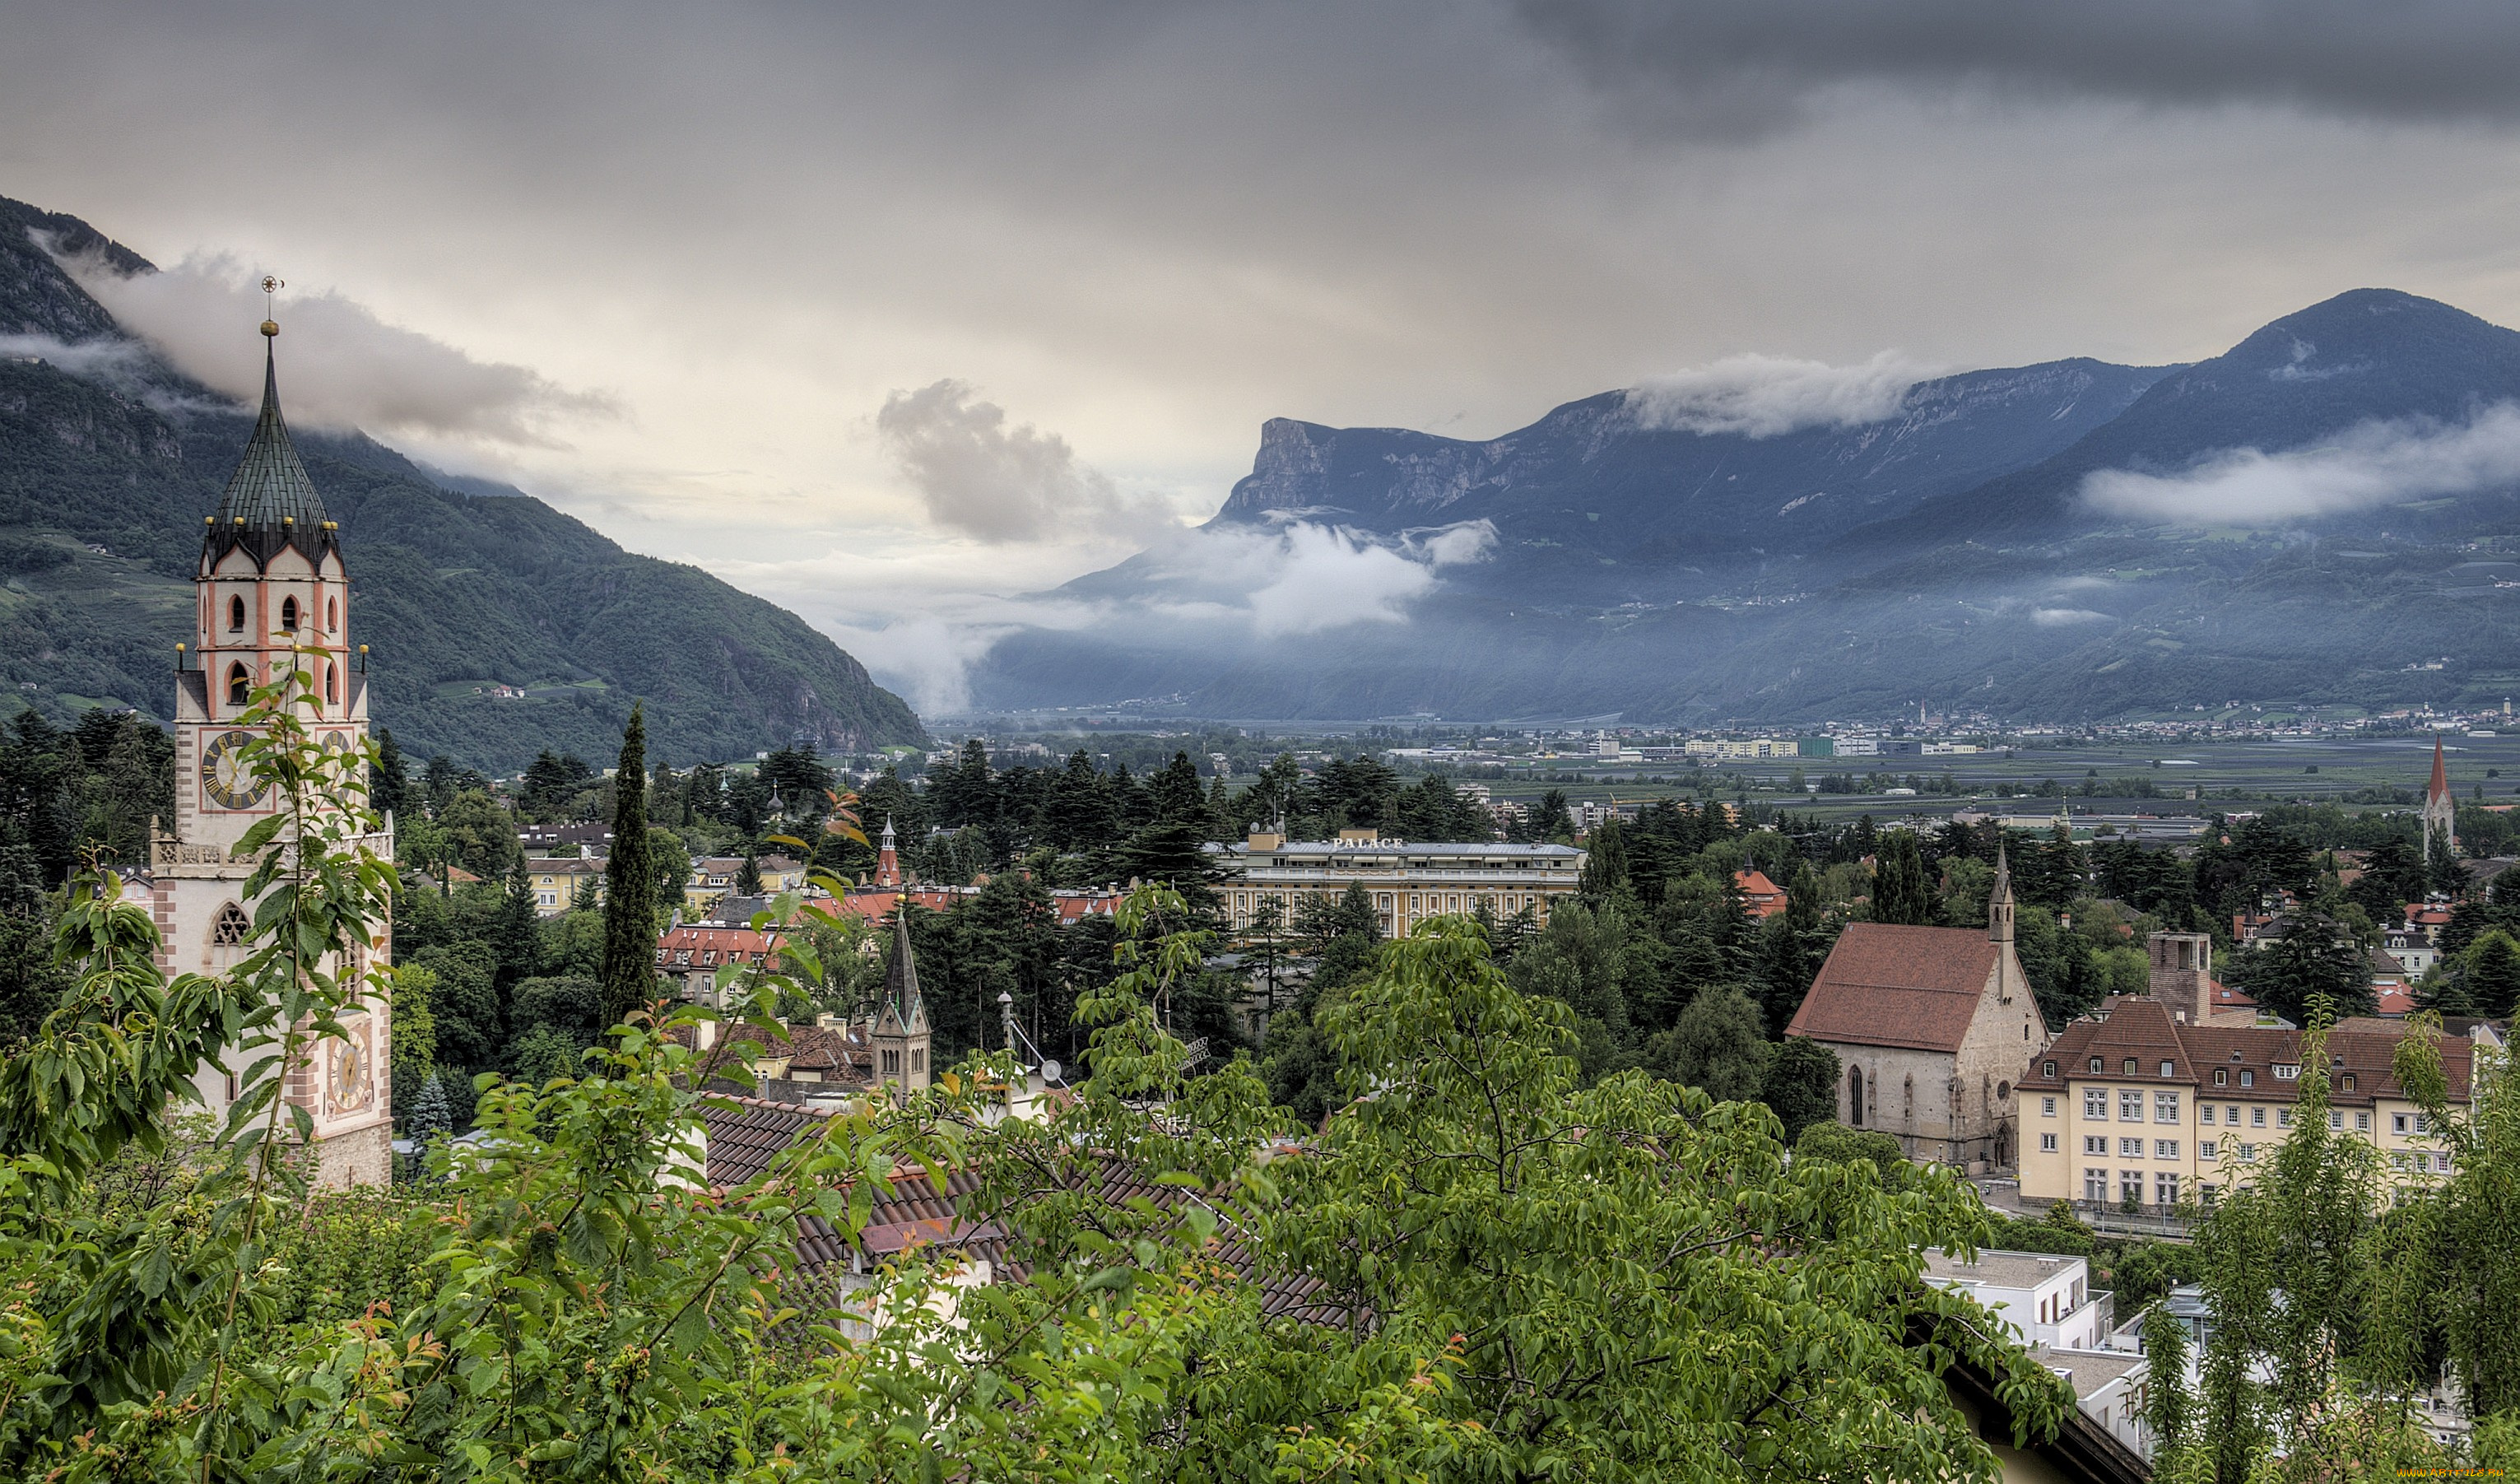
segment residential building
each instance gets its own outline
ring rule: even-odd
[[[1989,1310],[2039,1364],[2073,1387],[2079,1410],[2129,1451],[2149,1459],[2154,1444],[2143,1419],[2148,1369],[2138,1349],[2114,1349],[2114,1295],[2089,1289],[2089,1264],[2083,1257],[1984,1249],[1969,1263],[1940,1250],[1926,1254],[1926,1282],[1965,1293]]]
[[[777,928],[758,930],[748,926],[687,924],[670,928],[659,938],[655,961],[656,973],[673,982],[682,999],[716,1007],[719,1003],[714,987],[716,975],[725,968],[747,966],[775,969],[781,934]]]
[[[2113,1329],[2113,1301],[2110,1292],[2090,1290],[2088,1262],[2082,1257],[1984,1249],[1970,1262],[1939,1250],[1926,1253],[1926,1281],[1939,1286],[1964,1292],[1997,1316],[2022,1345],[2097,1350]]]
[[[745,858],[741,856],[712,856],[697,862],[683,893],[686,911],[697,914],[707,909],[716,898],[738,890]],[[768,856],[755,858],[763,893],[773,895],[803,889],[807,877],[804,864],[783,856]]]
[[[2156,1445],[2145,1417],[2150,1383],[2148,1363],[2142,1353],[2093,1347],[2078,1349],[2048,1347],[2035,1349],[2032,1359],[2067,1382],[2075,1394],[2079,1411],[2126,1448],[2148,1461]]]
[[[2384,934],[2381,950],[2408,976],[2419,979],[2439,962],[2440,954],[2434,934],[2410,924],[2404,927],[2390,929]]]
[[[1570,816],[1579,833],[1587,833],[1603,824],[1613,822],[1635,822],[1640,812],[1639,805],[1621,805],[1612,800],[1579,800],[1570,805]]]
[[[1906,1156],[1979,1171],[2012,1165],[2016,1154],[2011,1094],[2025,1052],[2043,1048],[2048,1038],[2015,951],[2013,900],[2007,863],[2001,850],[1985,931],[1861,922],[1846,926],[1788,1028],[1834,1050],[1846,1071],[1837,1093],[1837,1120],[1852,1127],[1878,1129],[1898,1137]]]
[[[1264,899],[1279,898],[1289,921],[1303,901],[1336,899],[1353,883],[1367,890],[1385,937],[1404,936],[1426,918],[1469,914],[1483,904],[1500,919],[1528,909],[1545,925],[1554,905],[1575,892],[1587,852],[1574,847],[1498,842],[1409,843],[1381,840],[1371,831],[1344,831],[1338,840],[1299,842],[1255,830],[1244,843],[1209,848],[1230,875],[1218,887],[1230,926],[1246,929]]]
[[[554,918],[572,909],[582,888],[591,892],[594,905],[603,904],[608,861],[583,845],[575,855],[529,860],[524,864],[529,890],[533,893],[537,917]]]
[[[1762,872],[1753,869],[1735,874],[1735,881],[1746,915],[1755,920],[1763,920],[1787,911],[1789,904],[1789,896]]]
[[[813,1026],[785,1027],[786,1039],[754,1037],[761,1049],[748,1058],[756,1074],[785,1080],[892,1088],[897,1098],[928,1087],[931,1079],[931,1029],[920,989],[906,919],[895,914],[893,950],[880,995],[872,1010],[846,1021],[829,1017]],[[722,1008],[717,976],[726,969],[778,969],[782,931],[776,928],[690,925],[671,928],[658,941],[655,965],[658,974],[674,980],[683,998]],[[701,1050],[742,1031],[739,1026],[721,1033],[705,1023],[697,1047]]]
[[[537,853],[556,857],[575,852],[581,847],[592,847],[597,855],[608,854],[614,835],[610,824],[599,821],[587,821],[563,824],[524,824],[518,828],[518,842],[529,856]]]
[[[2070,1200],[2087,1207],[2130,1204],[2166,1207],[2190,1197],[2210,1201],[2220,1190],[2249,1181],[2250,1171],[2296,1128],[2303,1033],[2290,1027],[2192,1023],[2160,998],[2112,996],[2099,1011],[2075,1021],[2030,1062],[2016,1089],[2022,1134],[2020,1192],[2025,1203]],[[2328,1035],[2329,1126],[2370,1142],[2400,1180],[2448,1175],[2451,1157],[2431,1136],[2428,1119],[2397,1084],[2392,1068],[2400,1028],[2374,1034],[2352,1021]],[[2475,1042],[2446,1034],[2438,1039],[2452,1102],[2465,1102]]]
[[[2202,1400],[2201,1361],[2215,1333],[2215,1314],[2200,1284],[2174,1285],[2162,1306],[2185,1331],[2189,1361],[2182,1383],[2192,1398]],[[2451,1449],[2464,1449],[2472,1435],[2472,1422],[2454,1381],[2446,1379],[2411,1397],[2411,1420],[2436,1443]],[[2112,1342],[2114,1347],[2130,1353],[2139,1349],[2142,1315],[2131,1316]],[[2262,1362],[2252,1367],[2252,1378],[2262,1384],[2272,1378],[2272,1371]]]
[[[334,756],[354,755],[369,738],[369,702],[363,652],[349,645],[350,593],[340,536],[291,439],[278,398],[273,345],[280,327],[265,320],[266,375],[258,419],[213,513],[205,517],[196,570],[193,645],[178,649],[171,702],[173,818],[152,824],[147,879],[160,972],[224,973],[250,951],[256,901],[247,890],[257,864],[253,853],[232,853],[257,826],[269,828],[283,801],[250,763],[255,734],[243,724],[256,692],[302,671],[310,688],[295,712],[310,741]],[[307,1120],[315,1180],[322,1185],[385,1184],[391,1176],[389,1010],[383,996],[356,994],[338,1012],[338,1033],[315,1038],[283,1075],[280,1095]],[[244,1091],[246,1064],[261,1051],[231,1051],[224,1059],[205,1062],[194,1077],[204,1112],[222,1118]],[[328,952],[322,967],[347,984],[362,985],[369,966],[389,960],[389,927],[381,918],[365,939]],[[386,819],[378,832],[339,842],[389,862],[395,857],[393,821]]]

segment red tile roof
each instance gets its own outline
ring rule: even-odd
[[[1998,959],[1999,947],[1981,930],[1858,922],[1847,925],[1787,1030],[1822,1042],[1956,1052],[1963,1041]]]
[[[1010,1232],[993,1211],[978,1210],[983,1181],[969,1167],[945,1170],[942,1191],[923,1168],[900,1167],[890,1175],[891,1194],[876,1192],[855,1247],[817,1214],[799,1216],[797,1296],[840,1308],[846,1301],[832,1280],[852,1269],[856,1250],[878,1263],[919,1245],[949,1248],[988,1261],[1001,1280],[1021,1281],[1028,1272],[1014,1257]],[[702,1102],[701,1113],[709,1132],[708,1177],[712,1185],[731,1187],[758,1177],[800,1133],[829,1114],[824,1111],[753,1098],[714,1096]],[[1263,1314],[1343,1325],[1350,1316],[1322,1299],[1322,1281],[1305,1275],[1260,1275],[1248,1243],[1228,1234],[1210,1247],[1217,1259],[1258,1284]],[[1195,1195],[1173,1185],[1159,1185],[1126,1162],[1108,1158],[1087,1162],[1089,1194],[1116,1207],[1141,1198],[1165,1208]]]
[[[2072,1079],[2148,1082],[2196,1088],[2200,1096],[2266,1099],[2294,1096],[2298,1080],[2273,1076],[2275,1066],[2297,1066],[2303,1032],[2276,1027],[2176,1024],[2167,1006],[2147,996],[2110,997],[2099,1013],[2074,1020],[2048,1049],[2034,1057],[2018,1086],[2025,1091],[2060,1091]],[[2404,1098],[2390,1069],[2404,1027],[2394,1024],[2377,1034],[2363,1028],[2379,1022],[2362,1019],[2343,1022],[2330,1033],[2327,1044],[2333,1073],[2354,1073],[2356,1087],[2331,1084],[2331,1104],[2367,1107],[2378,1098]],[[2474,1044],[2461,1037],[2438,1037],[2452,1100],[2466,1100]],[[2227,1073],[2224,1084],[2211,1083],[2216,1069]],[[2240,1088],[2242,1070],[2252,1074],[2249,1087]],[[2160,1074],[2165,1059],[2173,1065],[2170,1076]],[[2096,1073],[2089,1065],[2094,1056],[2102,1062]]]
[[[759,1177],[804,1129],[828,1116],[828,1111],[756,1098],[711,1095],[701,1100],[699,1108],[707,1136],[706,1177],[712,1186],[730,1189]]]
[[[776,949],[776,935],[744,927],[681,926],[669,930],[658,939],[656,962],[660,967],[712,967],[734,963],[760,963]]]
[[[1788,896],[1761,872],[1755,870],[1735,874],[1736,885],[1743,899],[1746,915],[1763,920],[1788,910]]]

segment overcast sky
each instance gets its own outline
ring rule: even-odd
[[[82,216],[174,273],[115,305],[207,377],[251,378],[260,272],[285,276],[283,353],[310,369],[293,401],[448,466],[513,479],[639,550],[693,561],[807,612],[906,687],[981,639],[1010,595],[1054,585],[1214,511],[1272,415],[1491,436],[1569,399],[1750,353],[1868,368],[1999,366],[2081,353],[2149,363],[2212,355],[2266,320],[2351,287],[2394,286],[2520,324],[2520,9],[2499,3],[2172,0],[1718,0],[1172,5],[1150,0],[896,5],[131,5],[14,4],[0,19],[0,193]]]

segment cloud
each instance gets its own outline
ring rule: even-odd
[[[1887,419],[1901,412],[1910,389],[1931,372],[1895,352],[1885,351],[1859,365],[1843,366],[1755,354],[1737,355],[1653,381],[1627,392],[1627,406],[1640,427],[1766,438],[1807,427],[1848,427]]]
[[[929,716],[966,710],[970,702],[969,669],[1000,639],[1019,627],[1011,623],[957,622],[935,615],[919,615],[878,627],[831,624],[833,635],[884,685],[905,696],[917,712]]]
[[[1442,527],[1428,532],[1411,532],[1403,539],[1411,553],[1420,555],[1429,566],[1439,568],[1481,562],[1493,554],[1498,544],[1498,534],[1492,521],[1482,518]]]
[[[368,308],[335,292],[284,292],[277,306],[287,408],[292,423],[383,434],[448,435],[528,447],[562,448],[549,429],[558,422],[613,415],[613,405],[606,396],[563,388],[526,367],[479,361],[442,340],[385,323]],[[124,276],[95,256],[65,256],[63,266],[129,331],[144,338],[180,371],[215,390],[247,403],[259,398],[262,377],[252,331],[267,312],[257,277],[233,255],[192,254],[168,269]]]
[[[1079,461],[1064,438],[1027,425],[1009,426],[1004,408],[979,398],[970,384],[947,378],[913,391],[893,391],[876,417],[877,428],[886,448],[922,498],[929,517],[939,524],[991,543],[1056,538],[1156,525],[1170,518],[1169,505],[1156,497],[1125,494],[1104,474]]]
[[[145,348],[131,341],[113,338],[99,338],[69,343],[49,336],[30,335],[0,335],[0,358],[43,360],[75,377],[118,382],[133,380],[146,368],[150,356]]]
[[[2253,447],[2223,451],[2177,474],[2161,476],[2115,469],[2086,475],[2081,493],[2088,506],[2103,514],[2147,519],[2215,524],[2272,524],[2319,517],[2408,501],[2468,493],[2520,481],[2520,405],[2505,402],[2484,409],[2463,426],[2419,419],[2365,423],[2321,445],[2268,454]]]
[[[1286,527],[1271,557],[1272,579],[1247,596],[1253,630],[1264,639],[1316,632],[1362,622],[1399,622],[1405,618],[1407,606],[1433,588],[1435,561],[1419,562],[1350,532],[1324,525],[1301,523]]]
[[[2046,607],[2033,610],[2031,617],[2033,624],[2045,627],[2063,626],[2084,623],[2113,621],[2112,615],[2094,609],[2062,607]]]
[[[2114,0],[2108,4],[2022,4],[2015,0],[1516,0],[1525,27],[1654,123],[1684,133],[1747,137],[1790,123],[1813,94],[1836,85],[1869,83],[1939,93],[1967,85],[2033,97],[2079,97],[2207,108],[2235,103],[2286,106],[2358,117],[2423,120],[2520,117],[2520,11],[2498,0],[2409,0],[2380,7],[2352,0]]]
[[[1183,532],[1144,553],[1084,595],[1108,603],[1111,614],[1152,615],[1180,624],[1221,625],[1231,635],[1270,638],[1325,631],[1358,623],[1387,623],[1405,621],[1410,605],[1435,589],[1442,569],[1485,560],[1497,544],[1493,526],[1485,520],[1417,531],[1391,543],[1350,528],[1296,519],[1268,527],[1220,525]]]

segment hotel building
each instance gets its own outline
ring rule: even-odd
[[[1246,929],[1266,900],[1279,899],[1287,923],[1305,899],[1336,900],[1352,884],[1362,885],[1372,900],[1384,937],[1402,937],[1428,917],[1471,914],[1482,904],[1500,920],[1529,909],[1544,926],[1555,903],[1575,893],[1587,852],[1569,845],[1496,843],[1404,843],[1385,840],[1369,831],[1343,831],[1335,841],[1290,842],[1279,834],[1255,832],[1243,843],[1215,848],[1229,876],[1217,887],[1231,927]]]

